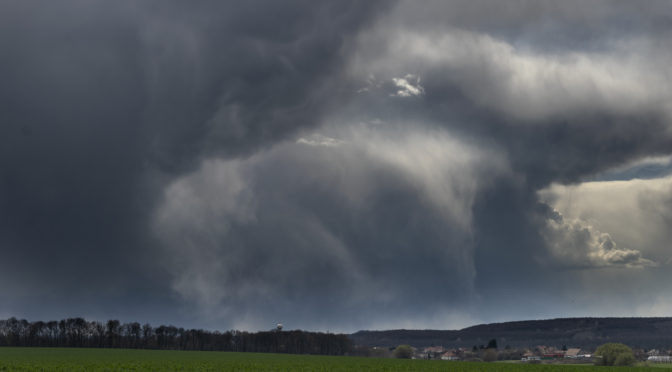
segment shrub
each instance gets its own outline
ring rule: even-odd
[[[615,367],[616,366],[629,366],[634,365],[636,361],[632,353],[628,354],[626,353],[622,353],[617,356],[614,362]]]
[[[394,356],[397,358],[408,359],[412,358],[413,354],[413,348],[409,345],[399,345],[394,351]]]
[[[634,364],[635,360],[634,355],[630,347],[620,343],[609,343],[601,345],[596,351],[594,355],[601,357],[596,362],[596,364],[609,366],[620,365],[629,365]],[[616,364],[621,363],[623,364]]]

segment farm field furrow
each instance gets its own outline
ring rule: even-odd
[[[387,359],[276,354],[182,351],[109,349],[32,348],[6,348],[0,348],[0,371],[52,371],[56,372],[75,371],[111,372],[116,371],[204,371],[302,371],[306,372],[321,371],[407,371],[494,372],[532,371],[555,372],[566,372],[579,371],[583,372],[632,371],[642,372],[661,369],[642,367],[611,367],[544,365],[528,365],[508,363],[484,363]]]

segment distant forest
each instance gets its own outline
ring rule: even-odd
[[[258,332],[243,332],[234,330],[225,332],[178,328],[174,326],[163,326],[153,327],[149,324],[131,323],[121,323],[117,320],[110,320],[106,322],[88,321],[82,318],[70,318],[58,321],[38,321],[30,322],[24,319],[11,318],[6,320],[0,320],[0,346],[51,347],[121,348],[187,350],[253,352],[335,355],[342,355],[352,350],[352,343],[346,335],[340,334],[309,332],[297,330],[287,331],[278,330]]]

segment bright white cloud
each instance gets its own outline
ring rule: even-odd
[[[311,146],[315,146],[336,147],[342,145],[343,141],[338,139],[329,137],[319,134],[314,134],[307,137],[300,137],[295,143],[302,144]]]
[[[404,97],[419,96],[424,94],[424,88],[420,84],[420,78],[411,74],[407,74],[404,78],[392,78],[392,82],[394,83],[397,88],[396,93],[392,94],[400,97]]]
[[[578,219],[566,220],[558,211],[552,211],[552,216],[548,219],[546,228],[542,230],[542,235],[545,239],[548,247],[553,258],[552,265],[557,265],[575,268],[591,268],[614,267],[637,268],[647,267],[657,265],[652,261],[642,257],[642,253],[637,250],[618,247],[610,235],[599,231],[592,226]]]
[[[659,264],[666,264],[672,256],[670,252],[670,241],[672,241],[672,233],[669,228],[672,218],[670,211],[672,204],[672,177],[645,180],[637,179],[622,181],[589,182],[570,186],[554,185],[539,192],[540,198],[571,220],[581,220],[584,225],[591,226],[592,232],[601,231],[608,232],[611,238],[622,246],[641,252],[642,256],[649,258]]]

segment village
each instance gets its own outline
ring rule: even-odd
[[[433,346],[421,348],[413,348],[412,359],[429,359],[449,361],[515,361],[533,364],[541,363],[558,364],[581,364],[594,363],[599,356],[594,356],[594,350],[577,347],[559,347],[539,345],[532,348],[512,348],[507,346],[500,350],[495,347],[481,347],[466,348],[462,347],[450,349],[442,346]],[[638,361],[645,361],[651,363],[672,363],[672,349],[666,350],[653,349],[649,350],[639,349],[633,349],[633,354]]]

